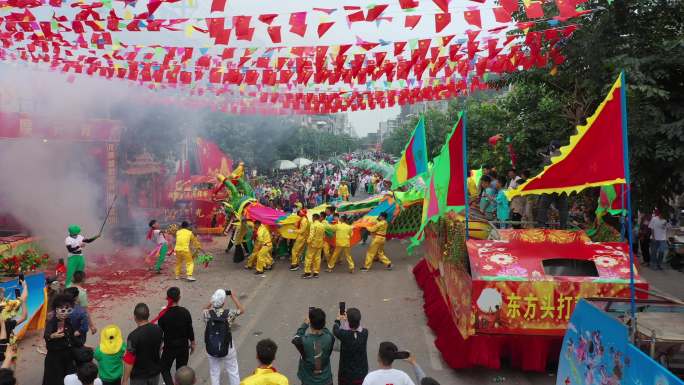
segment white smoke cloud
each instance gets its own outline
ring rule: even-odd
[[[81,226],[85,237],[95,235],[98,231],[105,213],[102,208],[104,199],[103,184],[97,182],[97,173],[101,171],[87,155],[83,144],[24,139],[20,140],[7,140],[0,142],[0,177],[3,181],[0,185],[0,213],[6,213],[11,215],[30,231],[32,235],[40,237],[42,246],[52,255],[57,256],[65,253],[64,242],[69,224],[77,224]],[[93,249],[101,251],[108,249],[111,244],[105,240],[92,243]]]

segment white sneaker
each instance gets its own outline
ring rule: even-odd
[[[195,282],[197,279],[191,276],[187,276],[189,277],[186,277],[186,280],[190,282]]]

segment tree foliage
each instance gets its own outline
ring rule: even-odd
[[[554,76],[548,69],[538,69],[509,75],[492,84],[503,92],[490,98],[455,99],[451,103],[449,117],[426,114],[427,136],[437,138],[428,150],[434,155],[444,141],[443,131],[454,123],[452,107],[466,107],[468,115],[469,164],[474,168],[485,162],[505,168],[510,162],[506,145],[489,146],[487,140],[491,135],[502,134],[504,143],[511,143],[516,153],[519,168],[527,168],[534,172],[541,170],[542,161],[538,153],[553,140],[566,144],[576,125],[583,124],[603,99],[622,69],[627,77],[630,164],[634,202],[642,211],[665,206],[670,199],[684,191],[684,75],[684,2],[676,0],[615,0],[608,7],[580,20],[578,29],[562,50],[567,58]],[[396,154],[402,150],[412,126],[413,122],[387,139],[384,149]],[[591,0],[584,4],[586,9],[597,9],[607,6],[604,0]],[[436,124],[444,127],[430,129]],[[542,24],[537,28],[549,28]]]
[[[250,116],[228,116],[218,113],[208,115],[201,127],[200,133],[217,142],[225,152],[229,154],[236,160],[241,160],[256,167],[262,172],[266,172],[272,168],[276,160],[283,159],[291,160],[300,157],[312,159],[325,159],[332,155],[356,150],[360,146],[359,139],[346,135],[339,135],[315,129],[305,128],[291,121],[274,117]]]
[[[150,110],[146,108],[126,105],[116,107],[113,118],[122,120],[126,128],[121,139],[121,147],[126,158],[131,159],[144,150],[149,151],[155,158],[166,162],[171,168],[182,155],[184,139],[199,136],[214,141],[235,161],[242,161],[264,173],[272,168],[276,160],[303,157],[311,159],[326,158],[334,154],[340,154],[358,149],[361,141],[348,135],[337,135],[320,130],[303,128],[293,119],[269,116],[234,116],[216,112],[188,113],[190,111],[167,107]]]

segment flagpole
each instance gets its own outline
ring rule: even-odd
[[[631,332],[630,338],[633,338],[636,325],[635,281],[634,256],[632,247],[633,243],[632,218],[630,177],[629,154],[628,136],[627,115],[626,84],[624,71],[620,72],[621,90],[621,104],[623,136],[623,158],[626,188],[627,218],[627,233],[630,268],[630,294]]]
[[[467,186],[468,178],[468,165],[467,158],[468,160],[467,149],[467,113],[465,107],[462,114],[463,124],[462,134],[463,150],[463,168],[464,182],[465,212],[465,236],[466,240],[469,239],[469,208],[468,185]]]

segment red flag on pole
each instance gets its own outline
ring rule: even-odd
[[[546,166],[540,174],[531,178],[516,189],[506,193],[509,198],[519,195],[580,191],[588,187],[625,183],[624,144],[623,125],[625,121],[623,116],[622,81],[619,77],[605,99],[599,106],[593,115],[587,119],[587,125],[577,127],[577,133],[570,138],[570,143],[560,149],[560,155],[552,158],[550,165]]]

